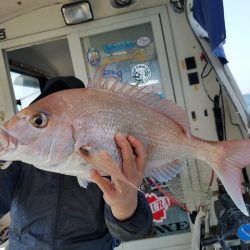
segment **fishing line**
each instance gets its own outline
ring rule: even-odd
[[[204,66],[200,76],[203,80],[204,79],[211,73],[213,68],[211,67],[207,74],[204,75],[205,70],[208,64],[208,62],[206,62],[205,66]],[[209,94],[205,85],[205,83],[203,83],[204,89],[210,101],[213,103],[213,98],[211,98],[211,96]]]
[[[208,62],[206,62],[205,66],[204,66],[201,74],[201,78],[203,78],[203,79],[207,77],[212,71],[213,68],[211,67],[208,72],[208,73],[204,75],[204,73],[206,69],[207,65],[208,67]]]
[[[161,187],[153,178],[149,177],[149,181],[161,192],[161,195],[162,193],[164,197],[168,197],[172,202],[178,206],[183,210],[188,213],[191,214],[191,211],[184,205],[168,193],[163,189]]]
[[[40,93],[40,90],[38,90],[34,92],[19,99],[22,100],[23,100],[32,96],[36,94]]]
[[[20,106],[21,106],[22,109],[22,101],[32,96],[40,93],[40,90],[38,90],[30,94],[16,100],[16,104]]]

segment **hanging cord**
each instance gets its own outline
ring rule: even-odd
[[[202,79],[205,78],[212,72],[213,68],[211,67],[207,73],[207,74],[204,75],[204,73],[208,65],[208,63],[207,61],[202,71],[201,76]]]
[[[208,62],[206,62],[205,66],[204,66],[200,76],[202,79],[206,78],[212,71],[213,68],[211,67],[209,71],[207,72],[209,73],[204,74],[205,71],[208,65]],[[209,94],[205,85],[206,84],[203,84],[204,88],[205,91],[210,101],[213,102],[213,99]]]
[[[220,91],[220,95],[219,95],[221,98],[222,109],[223,119],[223,124],[224,136],[224,140],[227,140],[226,132],[226,128],[225,123],[226,125],[225,118],[225,113],[224,102],[224,98],[222,92],[222,83],[220,79],[219,80],[217,76],[216,79],[219,84]]]
[[[214,96],[214,98],[212,98],[209,94],[205,84],[203,84],[204,88],[205,91],[210,101],[213,103],[214,107],[213,109],[216,121],[216,126],[218,138],[220,141],[225,140],[227,139],[226,134],[225,117],[224,100],[222,92],[222,86],[221,88],[222,83],[218,78],[217,76],[216,78],[217,83],[218,81],[219,87],[219,94]],[[200,76],[201,76],[202,79],[204,79],[210,75],[213,69],[212,65],[206,74],[205,72],[209,63],[208,62],[206,59],[207,58],[202,58],[206,60],[206,64],[204,66]],[[214,178],[214,170],[212,170],[210,180],[208,185],[209,189],[211,188]],[[221,113],[219,105],[220,100],[221,100],[222,108],[222,114]],[[222,115],[222,119],[221,118]]]
[[[20,106],[21,106],[22,109],[22,101],[32,96],[40,93],[40,90],[38,90],[28,95],[16,100],[16,104]]]
[[[223,126],[223,131],[224,131],[223,135],[223,139],[221,138],[217,138],[220,140],[226,140],[226,136],[225,119],[224,101],[222,93],[222,89],[221,84],[222,86],[222,81],[216,75],[216,81],[218,82],[219,86],[219,94],[214,96],[214,98],[212,98],[209,94],[205,84],[203,82],[204,89],[209,99],[214,105],[218,105],[217,109],[218,107],[219,109],[219,103],[221,97],[222,109]],[[203,80],[204,79],[209,76],[213,69],[213,67],[211,67],[206,74],[205,72],[209,63],[205,57],[202,57],[202,60],[206,60],[206,64],[204,66],[200,76]]]

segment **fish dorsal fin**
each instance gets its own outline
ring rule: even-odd
[[[93,79],[89,82],[88,87],[94,89],[103,90],[132,98],[138,102],[146,104],[160,112],[165,114],[165,115],[173,120],[181,126],[189,138],[191,136],[190,131],[190,127],[188,122],[188,118],[185,111],[180,107],[176,104],[169,100],[163,99],[159,96],[152,92],[151,93],[145,92],[145,88],[146,87],[142,88],[125,83],[120,82],[119,80],[110,76],[106,78],[103,77],[103,70],[97,69]]]
[[[153,177],[159,181],[161,182],[165,182],[170,180],[180,173],[181,169],[182,168],[187,165],[187,162],[184,160],[175,160],[175,161],[168,163],[165,165],[159,168],[147,169],[145,171],[145,176],[148,177]]]

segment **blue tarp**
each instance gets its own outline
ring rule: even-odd
[[[225,56],[224,50],[222,45],[226,38],[226,34],[224,18],[224,14],[223,1],[221,0],[193,0],[193,16],[203,29],[208,33],[208,37],[211,49],[213,54],[221,59],[222,64],[228,62]]]

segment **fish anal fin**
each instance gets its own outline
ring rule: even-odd
[[[187,165],[187,162],[184,160],[175,160],[171,162],[166,164],[161,167],[157,168],[147,169],[145,171],[145,176],[148,177],[153,177],[157,180],[161,182],[165,182],[170,180],[180,173],[182,167]]]
[[[77,177],[78,182],[81,187],[86,188],[87,188],[90,181],[91,180],[86,179],[82,177]]]
[[[1,161],[0,159],[0,169],[6,169],[10,166],[12,162],[10,161]]]

